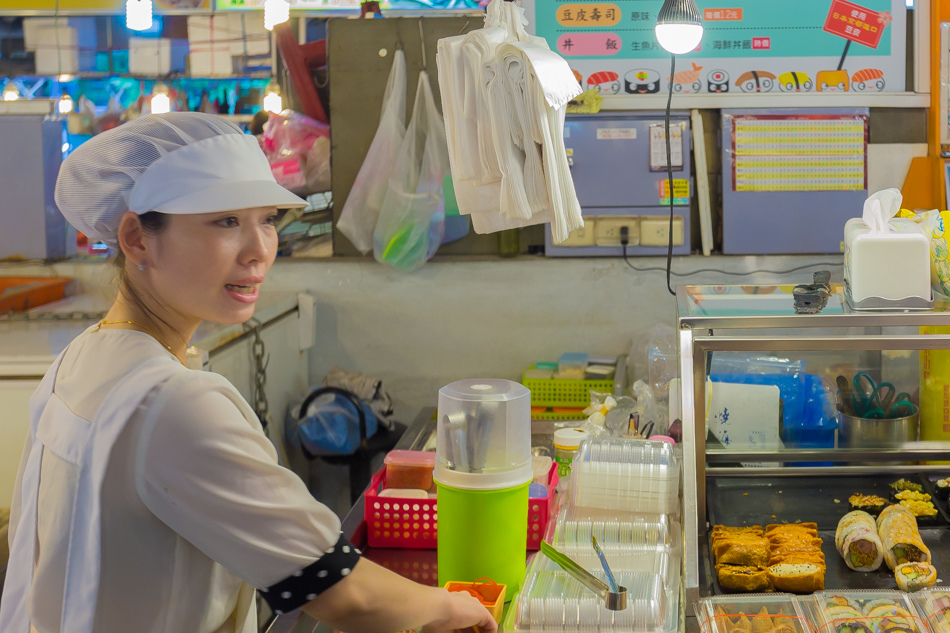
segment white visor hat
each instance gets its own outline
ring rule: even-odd
[[[74,151],[62,164],[56,185],[55,198],[57,206],[71,224],[89,237],[115,246],[118,226],[123,214],[129,210],[139,215],[152,211],[170,214],[199,214],[268,206],[290,208],[306,206],[306,202],[277,183],[257,140],[232,123],[214,115],[185,112],[145,116],[93,137]]]

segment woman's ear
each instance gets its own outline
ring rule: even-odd
[[[129,211],[122,216],[118,230],[117,237],[119,245],[127,260],[133,263],[137,263],[144,259],[148,259],[147,247],[144,241],[145,234],[139,216],[133,212]]]

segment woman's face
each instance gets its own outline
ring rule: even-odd
[[[233,211],[188,215],[172,215],[165,230],[150,238],[154,247],[149,276],[153,290],[169,309],[186,318],[194,318],[228,324],[243,323],[253,316],[259,287],[275,259],[278,244],[276,207],[261,207]]]

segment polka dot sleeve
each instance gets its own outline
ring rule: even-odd
[[[275,614],[280,615],[297,609],[312,600],[348,575],[359,560],[361,553],[342,534],[336,544],[328,549],[322,556],[309,566],[295,572],[290,576],[265,589],[261,589],[261,594]]]

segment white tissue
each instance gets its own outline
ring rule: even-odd
[[[889,188],[877,192],[869,196],[863,206],[863,220],[872,233],[886,233],[891,232],[890,222],[900,211],[902,200],[901,191],[895,188]]]

